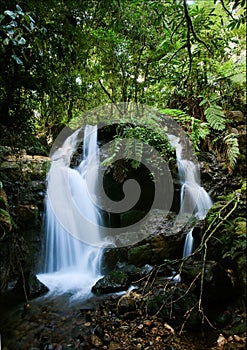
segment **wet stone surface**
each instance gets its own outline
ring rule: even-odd
[[[245,349],[245,338],[230,333],[220,336],[220,332],[207,327],[202,329],[199,321],[197,330],[186,330],[180,336],[176,324],[182,315],[177,314],[175,320],[170,319],[168,314],[164,316],[164,313],[150,312],[143,307],[143,303],[148,297],[155,302],[155,295],[149,291],[142,295],[143,289],[137,289],[120,295],[113,294],[97,297],[93,296],[86,301],[72,299],[70,295],[49,295],[32,300],[28,305],[24,304],[16,306],[5,305],[6,309],[1,305],[2,314],[0,324],[2,340],[2,349],[7,350],[20,350],[35,349],[40,350],[51,349],[55,350],[76,349],[92,350],[97,349],[114,350],[129,349],[154,350],[218,350],[223,349]],[[224,342],[223,347],[219,347],[219,342]],[[161,285],[156,287],[161,288]]]

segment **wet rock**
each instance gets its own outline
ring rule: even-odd
[[[3,179],[7,179],[12,182],[19,181],[21,177],[24,181],[24,179],[39,180],[44,180],[50,163],[50,158],[48,157],[35,155],[35,156],[28,155],[24,153],[20,155],[7,155],[4,160],[0,165],[0,169]]]
[[[142,238],[139,242],[127,247],[115,248],[106,248],[103,255],[102,262],[102,272],[106,273],[116,268],[118,262],[124,263],[128,265],[134,265],[137,267],[141,267],[147,264],[154,265],[163,263],[165,259],[175,259],[180,258],[182,254],[185,237],[190,227],[178,226],[174,224],[176,213],[165,213],[161,210],[153,209],[148,215],[147,219],[140,228],[139,233],[138,233]]]
[[[122,348],[120,344],[116,342],[111,342],[109,346],[108,350],[121,350]]]
[[[137,267],[133,264],[118,263],[116,266],[116,270],[114,271],[120,271],[128,275],[129,283],[134,282],[149,274],[153,269],[153,268],[151,265],[147,264],[141,267]]]
[[[214,261],[207,261],[205,267],[204,278],[203,295],[206,303],[221,303],[226,301],[232,298],[234,294],[234,288],[232,284],[231,280],[222,266],[218,262]],[[185,283],[190,284],[194,279],[202,270],[202,261],[189,261],[185,262],[181,275],[182,279]],[[198,293],[200,288],[199,283],[196,288]]]
[[[173,259],[177,258],[181,256],[183,247],[185,232],[181,231],[180,232],[171,234],[169,235],[165,235],[162,233],[155,236],[151,236],[146,239],[141,243],[135,246],[131,247],[128,251],[128,264],[134,264],[139,267],[144,265],[149,264],[153,265],[160,264],[166,259]]]
[[[30,299],[35,298],[44,294],[48,292],[49,290],[43,283],[39,281],[37,277],[33,274],[31,273],[27,273],[23,276],[25,277],[20,277],[13,289],[13,293],[16,294],[18,300],[19,299],[26,300],[26,296]]]
[[[37,225],[37,221],[39,217],[39,210],[37,206],[32,204],[23,205],[19,204],[17,208],[17,214],[19,219],[20,225],[26,227],[24,228],[28,228]]]
[[[16,150],[16,154],[13,154],[13,150],[1,147],[0,150],[0,165],[1,179],[8,197],[8,201],[10,204],[9,210],[11,217],[9,217],[9,222],[6,221],[7,217],[5,214],[5,222],[8,223],[8,228],[5,224],[4,230],[7,234],[14,226],[14,234],[9,235],[5,234],[5,238],[0,243],[0,272],[1,276],[0,279],[1,291],[5,292],[8,286],[18,279],[22,279],[20,268],[20,263],[24,271],[31,270],[35,272],[40,254],[41,238],[41,212],[43,211],[45,190],[45,179],[49,165],[50,160],[48,157],[27,155],[25,151]],[[1,231],[1,212],[0,215],[0,237],[2,236]],[[4,209],[1,205],[5,202],[1,201],[0,208]]]
[[[145,211],[132,210],[121,214],[120,218],[121,226],[123,227],[132,225],[141,220],[145,215],[146,214]]]
[[[12,234],[7,234],[2,241],[0,241],[0,289],[1,292],[8,292],[8,289],[12,288],[21,274],[20,267],[20,256],[23,257],[28,255],[29,251],[25,241],[24,241],[23,237],[17,237]]]
[[[123,247],[119,248],[106,248],[104,251],[102,258],[102,265],[101,270],[102,274],[106,274],[112,271],[116,268],[117,263],[122,262],[126,262],[127,260],[127,249],[126,247]]]
[[[151,265],[147,264],[144,265],[144,266],[140,268],[140,273],[139,271],[140,277],[143,277],[149,274],[153,269],[153,267]]]
[[[138,276],[140,269],[135,266],[134,264],[130,264],[122,263],[118,262],[116,266],[116,269],[121,271],[127,274],[131,280],[134,280],[136,276]]]
[[[121,315],[126,313],[127,312],[135,311],[137,307],[137,300],[138,302],[140,297],[138,294],[134,293],[127,293],[119,299],[117,306],[118,313]]]
[[[215,155],[211,153],[207,152],[201,152],[199,156],[200,172],[202,185],[205,189],[210,195],[213,200],[217,199],[220,196],[225,195],[240,187],[239,179],[235,176],[231,175],[226,168],[225,163],[220,164]],[[244,174],[246,169],[246,163],[245,159],[241,160],[242,155],[246,155],[246,130],[245,134],[239,133],[238,138],[240,149],[240,158],[237,166],[240,167],[240,171]]]
[[[151,247],[149,243],[147,243],[140,246],[132,247],[129,249],[128,256],[128,261],[130,264],[134,264],[137,266],[141,266],[151,261],[152,257],[152,252]]]
[[[232,314],[229,310],[225,310],[224,312],[218,315],[215,321],[215,324],[217,327],[222,329],[223,328],[230,324],[232,320]]]
[[[93,334],[90,336],[90,343],[97,348],[98,348],[103,345],[103,342],[102,341],[97,335]]]
[[[186,293],[188,289],[184,286],[178,286],[178,285],[168,289],[160,288],[154,289],[152,295],[150,295],[147,301],[147,311],[149,315],[153,315],[158,314],[160,318],[172,325],[174,327],[181,327],[184,321],[189,310],[191,310],[186,325],[187,328],[191,328],[196,329],[200,324],[200,317],[198,311],[192,308],[197,304],[197,297],[192,293]]]
[[[126,290],[129,286],[129,279],[127,274],[123,272],[119,271],[113,271],[96,282],[96,283],[92,288],[92,292],[98,295],[117,292],[120,291]]]

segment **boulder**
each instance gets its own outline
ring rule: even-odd
[[[37,277],[32,273],[24,273],[24,278],[22,277],[19,278],[15,286],[14,287],[12,292],[17,295],[17,299],[26,300],[26,296],[29,299],[35,298],[44,294],[48,292],[49,290],[43,283],[39,281]]]
[[[136,266],[132,264],[118,263],[116,266],[117,270],[127,274],[130,282],[134,282],[149,274],[153,269],[153,268],[151,265],[147,264],[141,267],[136,267]]]
[[[230,278],[227,273],[224,269],[221,264],[215,261],[210,260],[205,263],[203,294],[203,298],[206,303],[223,303],[230,300],[234,294],[234,288]],[[183,266],[181,274],[182,281],[188,285],[190,285],[195,278],[202,270],[202,261],[195,261],[187,260]],[[200,289],[200,277],[196,284],[195,292],[199,293]]]
[[[141,266],[147,263],[151,262],[152,256],[152,254],[151,245],[147,243],[144,244],[139,246],[133,247],[130,248],[128,252],[128,263],[130,264],[134,264],[137,266]]]
[[[165,259],[176,259],[182,257],[183,248],[186,235],[190,228],[189,226],[174,226],[175,213],[165,213],[164,211],[153,209],[148,215],[147,220],[140,227],[139,233],[141,237],[147,237],[132,245],[115,248],[114,247],[106,248],[103,254],[102,263],[102,273],[106,273],[115,269],[118,262],[123,262],[129,265],[134,265],[138,267],[141,267],[146,264],[154,265],[163,263]]]
[[[101,295],[104,294],[117,292],[127,290],[130,284],[128,276],[126,273],[119,271],[113,271],[97,281],[95,285],[92,288],[92,292],[97,295]]]
[[[125,262],[127,261],[127,257],[128,251],[127,247],[122,247],[116,248],[108,247],[110,248],[105,248],[103,253],[102,260],[101,272],[102,274],[106,274],[115,269],[118,262]]]

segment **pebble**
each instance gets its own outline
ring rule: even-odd
[[[121,348],[120,344],[115,342],[111,342],[108,350],[120,350]]]
[[[103,345],[103,343],[99,337],[93,334],[92,333],[91,338],[90,340],[92,345],[96,347],[99,347]]]

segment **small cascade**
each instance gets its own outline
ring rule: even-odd
[[[86,126],[84,132],[83,153],[83,157],[79,165],[75,168],[70,167],[71,158],[77,147],[77,141],[80,130],[78,130],[66,139],[62,147],[55,151],[52,157],[53,161],[47,177],[48,182],[45,211],[45,220],[46,240],[45,247],[44,262],[41,274],[37,275],[40,281],[47,285],[51,292],[60,293],[69,292],[73,294],[87,297],[90,293],[91,287],[100,277],[100,268],[102,248],[99,226],[100,220],[100,216],[96,208],[97,201],[95,193],[98,173],[99,159],[97,140],[97,126]],[[80,216],[86,218],[85,223],[89,222],[88,227],[86,224],[82,226]],[[89,241],[96,244],[96,246],[85,243]],[[85,175],[90,169],[90,176]],[[68,191],[65,190],[69,187]]]
[[[181,183],[180,202],[180,208],[179,215],[187,214],[188,213],[194,215],[196,218],[201,219],[205,218],[206,214],[213,204],[213,203],[209,195],[205,190],[200,184],[199,170],[197,165],[191,160],[183,158],[183,149],[182,144],[179,137],[172,135],[168,135],[169,139],[171,143],[175,148],[178,168],[179,178]],[[191,255],[193,251],[193,227],[187,234],[184,246],[183,253],[183,258]]]
[[[186,236],[185,242],[184,245],[183,254],[183,258],[188,257],[186,256],[190,256],[193,251],[193,237],[192,232],[193,234],[193,229],[191,229]]]

